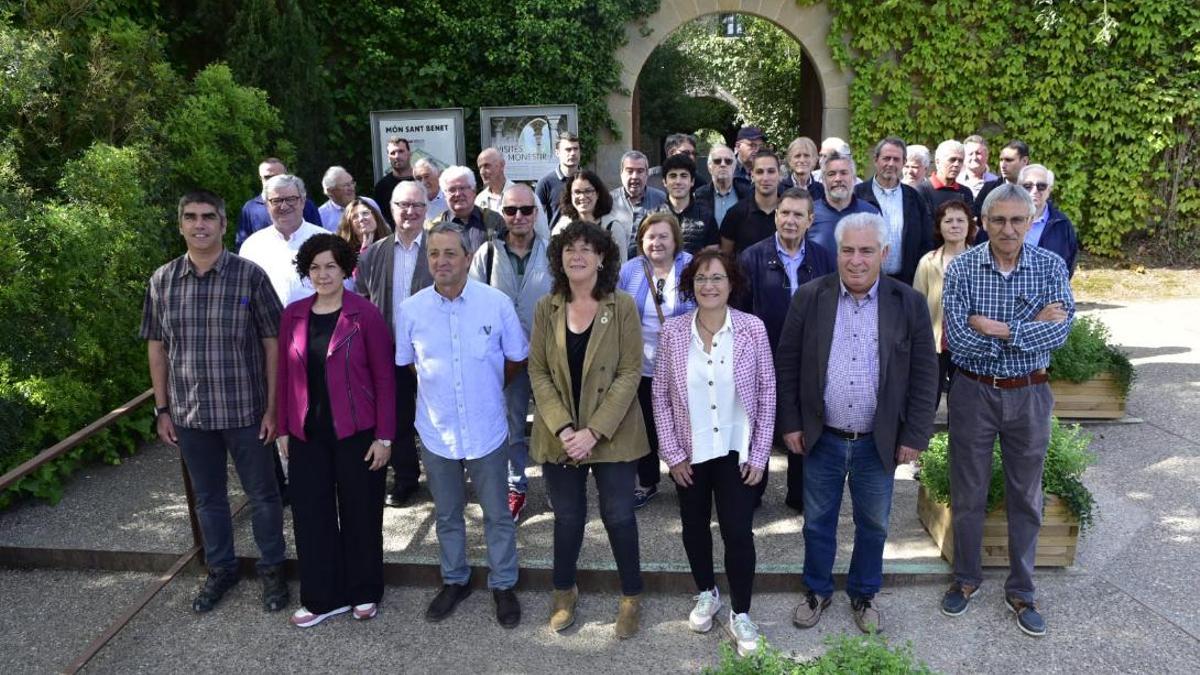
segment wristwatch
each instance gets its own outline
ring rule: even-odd
[[[169,413],[169,405],[165,405],[160,407],[155,406],[155,417],[160,416],[165,413]]]
[[[392,440],[376,439],[376,442],[385,448],[391,448],[392,444]]]

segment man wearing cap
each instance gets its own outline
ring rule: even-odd
[[[761,128],[750,126],[739,130],[734,148],[738,160],[734,173],[734,182],[740,182],[747,187],[753,184],[752,177],[754,156],[765,146],[765,137]]]

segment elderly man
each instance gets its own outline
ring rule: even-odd
[[[391,214],[397,226],[393,234],[372,244],[359,259],[356,283],[358,293],[372,301],[381,311],[394,336],[401,316],[398,308],[404,300],[432,283],[432,277],[426,264],[425,216],[427,208],[427,195],[423,185],[414,181],[404,181],[397,184],[389,201]],[[418,488],[420,466],[413,433],[398,431],[389,462],[393,470],[394,482],[385,502],[390,507],[398,508],[408,505]],[[395,371],[397,430],[412,430],[415,419],[417,379],[410,369],[397,367]]]
[[[986,140],[978,134],[974,134],[967,137],[964,141],[965,167],[957,176],[957,182],[971,190],[973,198],[978,196],[981,189],[986,182],[994,180],[999,177],[990,171],[988,166],[989,150]]]
[[[734,181],[742,183],[746,186],[753,186],[754,157],[764,148],[766,138],[761,128],[752,126],[740,128],[737,135],[734,148],[738,161],[734,171]]]
[[[879,214],[879,209],[875,205],[857,197],[853,186],[856,179],[856,169],[853,158],[835,153],[826,157],[823,174],[825,197],[815,201],[813,223],[808,233],[808,238],[830,251],[836,250],[835,229],[837,225],[843,218],[856,213],[866,213]]]
[[[336,234],[345,206],[356,198],[356,187],[353,177],[342,166],[331,166],[325,173],[322,179],[322,186],[328,200],[319,207],[320,224],[328,231]],[[362,200],[379,211],[379,204],[370,197],[362,196]]]
[[[439,219],[448,209],[448,200],[440,184],[441,171],[435,163],[426,158],[420,158],[413,166],[413,179],[422,184],[429,196],[427,203],[426,217],[430,222]]]
[[[957,179],[963,168],[965,153],[963,144],[951,138],[939,144],[935,152],[935,171],[929,179],[932,190],[930,198],[930,213],[936,213],[941,204],[951,200],[958,200],[970,206],[974,203],[974,196],[969,188],[958,183]]]
[[[852,159],[853,155],[849,144],[844,140],[838,137],[828,137],[823,140],[818,153],[818,168],[811,173],[814,181],[824,184],[824,170],[827,161],[835,155]],[[857,185],[863,181],[855,174],[853,180],[853,185]]]
[[[1030,162],[1030,153],[1028,145],[1020,140],[1014,139],[1001,149],[999,159],[1000,176],[985,183],[977,194],[974,204],[974,214],[977,221],[981,218],[982,205],[989,193],[994,189],[1004,183],[1018,184],[1020,173]],[[983,229],[980,222],[980,229]]]
[[[549,293],[553,282],[547,257],[548,239],[534,231],[533,223],[537,200],[531,188],[523,184],[514,184],[505,189],[500,209],[506,228],[505,237],[491,239],[474,255],[470,270],[471,278],[501,290],[512,300],[526,338],[530,336],[534,310],[539,299]],[[526,419],[531,397],[531,386],[527,370],[521,369],[504,388],[508,425],[508,506],[514,522],[518,521],[526,501],[527,481],[525,470],[528,460],[528,444],[526,434]]]
[[[719,230],[712,212],[706,203],[693,198],[692,192],[695,182],[694,172],[696,164],[685,154],[678,154],[667,157],[662,166],[664,180],[668,193],[668,202],[658,210],[673,214],[680,224],[682,236],[682,249],[693,254],[707,247],[716,248],[719,242]],[[631,243],[630,250],[637,251],[637,241]]]
[[[630,245],[627,257],[637,256],[635,236],[636,230],[645,216],[658,210],[666,203],[667,197],[662,189],[647,186],[649,161],[645,154],[632,149],[623,155],[620,162],[620,175],[621,185],[610,192],[613,203],[612,213],[616,216],[618,221],[632,224],[629,235]]]
[[[472,256],[462,229],[445,222],[436,224],[428,233],[428,265],[435,283],[403,302],[396,338],[396,365],[415,369],[420,389],[416,427],[423,444],[422,456],[434,502],[443,586],[425,613],[426,621],[439,622],[450,616],[458,604],[471,593],[464,510],[467,499],[465,473],[469,476],[482,509],[489,567],[488,585],[493,591],[497,621],[505,628],[514,628],[520,621],[520,607],[514,590],[518,577],[515,523],[507,506],[507,459],[508,431],[504,387],[524,366],[528,356],[528,341],[510,298],[501,291],[467,278]]]
[[[562,132],[558,137],[555,146],[555,152],[558,164],[555,170],[542,177],[536,184],[535,193],[548,217],[548,222],[558,222],[558,205],[562,192],[570,178],[579,170],[581,158],[581,146],[579,136],[570,132]]]
[[[917,191],[925,202],[927,208],[932,216],[933,189],[929,182],[930,168],[932,164],[932,155],[926,146],[918,144],[907,145],[907,158],[903,168],[901,182]]]
[[[281,174],[270,179],[263,190],[271,220],[271,226],[255,232],[243,243],[239,251],[240,256],[255,263],[266,272],[283,306],[311,295],[315,292],[307,279],[301,279],[296,272],[294,261],[299,248],[309,237],[326,232],[323,228],[304,219],[301,211],[306,200],[305,186],[300,178],[287,174]]]
[[[269,226],[272,222],[266,202],[265,188],[268,181],[275,176],[289,173],[282,160],[275,157],[268,157],[259,164],[258,171],[263,191],[246,202],[241,209],[238,221],[238,227],[235,237],[235,248],[239,248],[250,235]],[[321,223],[320,215],[317,207],[310,199],[306,199],[303,205],[303,219],[316,225]]]
[[[883,218],[875,214],[855,214],[841,221],[836,230],[838,275],[828,275],[801,287],[793,297],[776,352],[778,380],[778,428],[789,451],[804,456],[804,599],[794,611],[793,622],[799,628],[813,628],[831,603],[838,517],[847,476],[853,505],[855,536],[846,587],[856,625],[864,632],[882,629],[881,615],[873,600],[882,583],[882,566],[896,466],[917,459],[933,433],[938,370],[930,319],[924,298],[913,289],[880,273],[887,254]]]
[[[441,192],[447,196],[447,210],[438,217],[431,218],[430,223],[449,222],[461,228],[472,252],[489,239],[502,231],[504,224],[499,213],[475,205],[476,189],[476,181],[474,173],[467,167],[454,165],[447,168],[440,176],[439,181]]]
[[[1033,636],[1045,635],[1046,625],[1036,606],[1033,578],[1037,539],[1042,519],[1042,473],[1049,440],[1053,399],[1046,372],[1052,352],[1066,342],[1076,310],[1063,258],[1029,243],[1026,239],[1035,210],[1034,199],[1021,187],[1007,183],[993,190],[983,205],[983,221],[990,240],[957,256],[946,271],[943,292],[946,331],[953,362],[958,368],[948,399],[951,504],[954,538],[954,582],[943,597],[941,609],[948,617],[961,615],[982,583],[981,552],[986,505],[991,482],[994,443],[998,437],[1004,470],[1010,570],[1005,586],[1006,603],[1022,631]]]
[[[386,207],[387,203],[391,198],[396,186],[402,181],[413,179],[413,169],[410,164],[411,154],[411,148],[408,140],[398,135],[393,135],[387,139],[387,152],[389,164],[389,171],[375,184],[373,192],[376,203]],[[382,212],[390,227],[394,228],[395,224],[392,220],[391,208],[384,208]]]
[[[289,602],[289,592],[282,567],[286,559],[280,493],[271,471],[274,453],[277,338],[281,305],[266,274],[257,266],[227,252],[223,244],[226,222],[224,201],[208,191],[198,191],[185,194],[179,202],[179,230],[187,247],[186,253],[159,268],[151,278],[145,297],[140,335],[148,342],[148,358],[155,403],[156,430],[160,441],[180,450],[196,495],[197,517],[203,537],[208,577],[191,605],[194,612],[210,612],[239,578],[227,489],[227,455],[232,456],[242,486],[252,506],[252,530],[260,555],[256,566],[263,585],[262,603],[267,611],[281,611]]]
[[[1053,172],[1041,164],[1029,164],[1020,170],[1017,184],[1031,195],[1034,205],[1034,216],[1025,235],[1026,243],[1053,252],[1063,259],[1066,265],[1069,277],[1073,277],[1079,246],[1076,230],[1068,217],[1050,201],[1055,179]],[[977,242],[989,241],[989,229],[984,228],[977,238]]]
[[[719,229],[721,251],[735,256],[752,245],[772,236],[776,230],[774,213],[779,200],[778,185],[780,177],[780,163],[778,157],[772,152],[764,150],[756,153],[752,160],[753,194],[730,209]]]
[[[857,185],[854,189],[855,196],[879,209],[886,224],[885,234],[891,255],[884,261],[883,272],[908,284],[912,284],[918,262],[925,253],[934,248],[932,214],[917,191],[901,182],[901,171],[906,159],[906,144],[898,137],[887,137],[877,143],[874,150],[875,174],[871,180]]]
[[[813,173],[818,157],[818,150],[812,139],[806,136],[796,137],[788,146],[785,155],[784,160],[789,170],[789,175],[780,181],[779,189],[781,193],[793,187],[799,187],[808,191],[814,200],[824,198],[824,189],[822,184],[815,179]]]
[[[684,155],[691,159],[693,163],[697,163],[697,140],[694,135],[685,133],[675,133],[668,136],[664,142],[664,159],[677,155]],[[662,165],[649,169],[647,177],[647,186],[665,191],[665,169]],[[702,184],[710,179],[697,164],[699,175],[694,176],[695,182]]]
[[[753,189],[750,184],[733,180],[735,157],[733,150],[724,144],[715,144],[710,149],[707,162],[711,181],[695,190],[694,197],[697,202],[707,204],[720,228],[728,211],[740,201],[751,196]]]
[[[506,176],[506,161],[501,153],[495,148],[486,148],[477,156],[477,167],[483,183],[483,189],[479,191],[475,198],[475,206],[498,213],[501,209],[503,193],[506,189],[516,184]],[[539,202],[533,225],[536,235],[549,240],[549,231],[547,217]]]

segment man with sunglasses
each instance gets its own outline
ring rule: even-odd
[[[537,199],[532,189],[523,184],[512,184],[503,191],[500,212],[505,224],[503,235],[491,239],[476,252],[471,262],[470,277],[504,292],[512,301],[527,340],[531,332],[533,316],[538,301],[550,291],[553,281],[549,268],[547,253],[548,239],[536,231],[534,226],[537,210]],[[508,421],[508,503],[514,522],[518,521],[525,504],[527,488],[525,470],[528,460],[528,443],[525,432],[527,414],[531,396],[531,386],[528,371],[523,368],[505,385],[504,391]]]
[[[1025,242],[1057,254],[1066,264],[1069,277],[1073,277],[1079,246],[1076,230],[1068,217],[1050,201],[1055,179],[1053,172],[1042,164],[1029,164],[1020,170],[1016,184],[1030,194],[1034,204],[1034,216],[1025,236]],[[981,227],[975,243],[987,242],[990,228]]]
[[[475,197],[475,205],[480,208],[500,213],[504,191],[516,184],[506,174],[506,159],[496,148],[490,147],[480,152],[477,159],[477,168],[484,187]],[[539,237],[549,238],[549,228],[546,214],[538,202],[533,228]]]
[[[696,201],[706,203],[713,214],[718,226],[723,223],[726,213],[740,201],[750,196],[754,191],[750,183],[734,181],[735,155],[732,149],[723,144],[715,144],[710,149],[707,162],[712,181],[696,189],[694,196]]]

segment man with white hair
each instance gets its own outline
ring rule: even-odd
[[[294,260],[301,246],[309,237],[327,232],[321,227],[306,220],[303,215],[303,205],[307,197],[303,181],[298,177],[288,174],[280,174],[268,180],[264,189],[265,200],[271,220],[271,226],[257,231],[245,240],[238,253],[242,257],[255,263],[266,272],[281,302],[285,307],[293,301],[310,296],[315,292],[307,279],[301,279],[296,272]]]
[[[960,200],[970,208],[974,202],[974,196],[969,188],[958,183],[957,179],[963,168],[965,159],[965,148],[958,140],[950,139],[939,144],[935,152],[935,171],[929,178],[932,189],[931,213],[936,213],[941,204],[954,199]]]
[[[480,152],[477,158],[477,166],[484,188],[477,193],[474,205],[500,214],[504,191],[516,184],[506,176],[506,160],[497,149],[489,147]],[[543,239],[549,239],[549,231],[547,217],[539,201],[533,222],[534,232]]]
[[[823,140],[818,153],[818,168],[812,172],[812,179],[819,183],[824,183],[823,177],[825,165],[829,158],[836,155],[846,158],[852,158],[852,152],[848,143],[844,140],[838,137],[828,137]],[[853,186],[862,182],[861,178],[854,174],[853,181]]]
[[[320,225],[332,233],[336,233],[345,207],[356,198],[356,186],[353,178],[347,170],[340,166],[331,166],[325,173],[322,179],[322,186],[328,200],[319,207]],[[360,198],[378,211],[380,207],[371,197],[364,196]]]
[[[413,179],[419,182],[425,187],[428,197],[426,218],[431,221],[438,219],[447,209],[447,199],[440,186],[440,179],[441,171],[435,163],[426,158],[422,158],[413,163]]]
[[[259,178],[264,191],[260,192],[244,204],[239,215],[234,248],[238,249],[250,235],[269,226],[272,222],[265,199],[265,186],[272,177],[289,173],[282,160],[276,157],[267,157],[258,166]],[[317,207],[310,199],[306,199],[303,205],[303,217],[306,221],[319,224],[321,220]]]
[[[695,190],[695,201],[706,203],[710,208],[719,227],[723,223],[726,213],[740,201],[749,197],[754,193],[752,185],[734,180],[734,166],[737,161],[734,151],[726,145],[717,143],[710,148],[707,160],[711,181]]]
[[[789,452],[804,456],[804,597],[794,612],[793,624],[803,629],[815,626],[832,600],[839,510],[847,478],[854,508],[854,547],[846,583],[855,624],[865,633],[883,628],[874,599],[882,584],[882,557],[887,534],[896,466],[916,460],[933,433],[938,369],[930,318],[923,295],[880,272],[889,251],[885,243],[883,218],[876,214],[853,214],[840,221],[836,229],[837,272],[802,285],[793,296],[776,351],[778,394],[777,427]]]
[[[857,197],[853,188],[856,170],[854,160],[850,157],[834,153],[826,159],[824,176],[825,198],[815,200],[813,222],[807,236],[827,250],[836,252],[835,228],[842,218],[857,213],[868,213],[879,214],[880,210],[876,206]]]
[[[637,244],[634,234],[645,216],[660,209],[667,202],[667,195],[663,190],[648,185],[649,173],[649,161],[646,155],[636,150],[630,150],[622,155],[620,162],[620,177],[621,185],[610,191],[613,203],[612,212],[619,222],[628,223],[632,226],[629,234],[630,246],[626,257],[635,257]]]
[[[916,190],[924,200],[932,216],[933,189],[929,182],[930,169],[932,164],[932,157],[930,151],[925,145],[917,144],[909,144],[907,148],[907,157],[902,172],[901,182]]]
[[[1073,277],[1079,246],[1077,233],[1069,218],[1050,201],[1055,181],[1054,173],[1041,164],[1029,164],[1019,171],[1017,185],[1029,193],[1033,201],[1035,214],[1025,235],[1025,242],[1057,254],[1066,264],[1069,277]],[[988,240],[988,229],[982,227],[977,237],[977,244]]]
[[[447,168],[438,178],[442,194],[446,195],[447,209],[437,217],[431,217],[427,224],[427,228],[438,222],[450,222],[461,228],[472,252],[485,242],[504,230],[504,221],[498,212],[475,205],[476,181],[474,173],[467,167],[455,165]]]
[[[967,137],[964,141],[965,167],[957,177],[957,182],[971,190],[973,198],[977,196],[985,183],[999,177],[990,171],[988,166],[989,150],[986,140],[978,134],[974,134]]]

